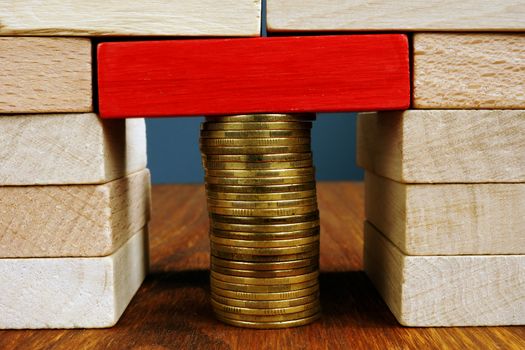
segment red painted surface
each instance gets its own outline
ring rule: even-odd
[[[102,43],[98,47],[98,81],[100,115],[108,118],[204,115],[220,115],[265,112],[322,112],[406,109],[410,102],[410,80],[407,36],[399,34],[374,35],[349,35],[232,39],[182,40]]]

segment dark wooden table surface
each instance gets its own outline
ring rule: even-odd
[[[153,217],[150,227],[151,272],[117,325],[110,329],[88,330],[54,330],[0,331],[0,349],[205,349],[449,349],[525,349],[525,327],[413,328],[406,328],[399,325],[362,271],[362,259],[363,185],[354,183],[319,183],[318,193],[322,224],[321,255],[321,299],[324,317],[317,323],[303,327],[281,330],[247,330],[224,325],[214,319],[208,301],[209,293],[208,284],[209,244],[207,236],[208,223],[203,186],[183,185],[171,185],[155,186],[153,192]]]

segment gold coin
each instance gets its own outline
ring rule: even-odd
[[[312,279],[317,279],[319,275],[319,271],[316,271],[303,275],[284,277],[269,278],[247,277],[233,276],[222,274],[218,272],[212,270],[210,275],[214,278],[225,282],[241,284],[260,285],[278,285],[287,284],[300,283],[308,281]]]
[[[223,304],[212,298],[211,300],[211,304],[215,311],[225,312],[237,314],[242,315],[258,315],[262,316],[283,315],[291,314],[300,312],[314,308],[320,306],[318,299],[306,304],[294,306],[277,308],[253,308],[233,306],[229,305]]]
[[[210,162],[285,162],[307,160],[312,160],[312,153],[309,151],[302,153],[294,153],[272,154],[251,154],[229,155],[210,155],[206,154],[202,155],[203,161]]]
[[[313,167],[312,160],[293,161],[287,162],[216,162],[203,160],[203,165],[205,169],[212,170],[259,170],[282,169],[296,169]]]
[[[214,206],[208,205],[208,212],[213,213],[224,215],[257,217],[280,216],[288,216],[304,214],[312,212],[317,210],[317,204],[313,205],[298,207],[281,208],[261,209],[237,208],[216,207]]]
[[[238,155],[251,154],[265,154],[288,153],[299,153],[310,152],[311,148],[309,144],[303,144],[299,145],[279,146],[250,146],[228,147],[223,147],[207,146],[201,145],[200,149],[202,153],[207,154],[228,155],[226,154]]]
[[[292,207],[313,206],[317,206],[317,202],[316,197],[309,197],[311,198],[306,198],[287,200],[279,200],[267,201],[261,200],[247,201],[243,201],[221,200],[213,198],[208,198],[207,202],[208,206],[215,207],[244,209],[267,209],[288,208]]]
[[[307,129],[311,129],[312,125],[312,122],[296,121],[291,122],[206,122],[201,125],[201,130],[211,131],[212,130],[286,130]]]
[[[245,232],[227,231],[210,228],[210,234],[218,238],[238,240],[265,241],[277,241],[293,239],[300,239],[313,236],[318,236],[320,232],[320,227],[314,227],[310,228],[301,230],[285,232]]]
[[[210,253],[214,256],[224,259],[241,261],[252,262],[278,262],[294,260],[299,260],[314,257],[318,257],[319,253],[319,249],[314,249],[308,252],[299,253],[282,255],[263,255],[245,254],[229,252],[218,250],[212,248]]]
[[[307,244],[289,247],[273,247],[269,248],[265,247],[238,247],[218,244],[212,241],[211,244],[211,250],[218,251],[228,253],[232,253],[246,255],[260,255],[269,256],[286,255],[304,253],[319,249],[319,241]]]
[[[211,263],[211,270],[224,274],[233,276],[248,277],[271,278],[278,277],[297,276],[315,271],[319,269],[319,267],[317,263],[311,265],[306,267],[293,269],[275,270],[266,271],[258,270],[242,270],[222,267]]]
[[[318,284],[317,279],[314,279],[300,283],[293,284],[279,285],[248,285],[232,283],[222,281],[215,279],[212,275],[211,280],[211,284],[215,287],[232,291],[248,292],[267,293],[286,292],[294,290],[304,289]]]
[[[309,121],[317,119],[314,113],[288,114],[276,114],[273,113],[269,114],[258,114],[240,115],[218,116],[212,116],[206,117],[206,121],[223,122],[268,122],[273,121],[277,122],[290,121]]]
[[[239,307],[259,309],[284,308],[302,305],[318,300],[319,296],[319,292],[302,297],[292,299],[280,300],[244,300],[229,298],[211,292],[211,298],[222,304],[235,307]]]
[[[206,176],[223,177],[247,178],[270,177],[281,177],[302,176],[311,175],[315,174],[315,169],[312,167],[306,167],[308,168],[285,169],[267,169],[259,170],[261,169],[239,170],[222,170],[206,169]]]
[[[303,145],[309,145],[311,142],[311,138],[201,138],[200,145],[206,147],[234,147],[257,146],[280,146]]]
[[[287,192],[308,191],[316,189],[316,185],[315,181],[310,181],[312,182],[297,184],[274,185],[262,186],[249,186],[227,185],[210,184],[206,183],[205,188],[209,191],[229,193],[250,193],[254,194],[259,193],[280,193]]]
[[[309,213],[302,214],[298,215],[284,216],[262,217],[257,217],[235,216],[225,215],[213,213],[210,213],[210,216],[214,221],[227,223],[246,224],[281,224],[300,223],[304,223],[310,221],[319,220],[319,214],[318,209]]]
[[[307,317],[315,314],[320,312],[320,305],[318,304],[308,309],[300,312],[281,315],[250,315],[227,312],[214,308],[214,313],[223,317],[231,319],[238,320],[257,322],[265,322],[284,321],[298,319]]]
[[[317,256],[313,258],[308,258],[297,260],[286,261],[280,262],[256,262],[236,261],[228,260],[213,256],[211,256],[211,262],[212,266],[220,266],[226,268],[241,270],[260,271],[270,271],[281,270],[296,269],[308,267],[319,264],[319,260]]]
[[[287,224],[245,224],[223,223],[213,219],[210,223],[214,234],[224,237],[230,237],[234,238],[239,237],[245,237],[262,238],[266,236],[270,239],[281,238],[295,238],[307,236],[313,232],[319,232],[320,223],[319,220]],[[226,232],[231,232],[228,234],[224,233]]]
[[[294,247],[300,245],[308,244],[314,242],[319,242],[320,235],[308,236],[309,237],[290,239],[283,239],[261,240],[232,239],[219,237],[212,234],[210,236],[211,243],[212,242],[219,244],[237,247],[254,247],[252,248],[261,247]]]
[[[321,312],[308,317],[285,321],[267,322],[261,322],[245,321],[229,319],[220,315],[216,314],[216,318],[222,322],[230,325],[244,328],[259,329],[278,329],[296,327],[307,325],[313,323],[321,317]]]
[[[212,284],[211,287],[211,292],[215,294],[223,297],[235,299],[239,300],[256,301],[272,301],[289,300],[298,298],[310,295],[319,293],[319,283],[309,287],[297,290],[282,292],[265,293],[255,292],[251,292],[233,291],[219,288]]]
[[[244,201],[272,201],[293,200],[309,198],[316,198],[316,190],[301,191],[295,192],[271,193],[262,193],[254,194],[217,192],[208,190],[207,193],[208,198],[211,198],[217,200]]]
[[[246,130],[230,131],[226,130],[204,131],[200,131],[200,138],[240,138],[244,139],[253,138],[280,138],[284,137],[293,138],[310,138],[310,130],[306,129],[302,130],[301,129],[297,130]]]
[[[279,177],[269,177],[235,178],[216,177],[210,176],[205,176],[205,181],[210,184],[231,185],[246,185],[257,186],[274,185],[306,183],[315,181],[315,176],[312,174],[308,175],[301,176]]]

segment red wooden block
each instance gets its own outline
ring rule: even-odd
[[[407,36],[399,34],[389,35],[354,35],[196,40],[183,40],[103,43],[98,46],[98,79],[100,116],[109,118],[237,114],[242,113],[277,112],[322,112],[406,109],[410,102],[410,87],[408,45]]]

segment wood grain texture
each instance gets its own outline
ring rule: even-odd
[[[168,35],[187,36],[258,36],[260,32],[261,12],[261,0],[179,0],[175,1],[165,0],[139,1],[141,0],[115,1],[92,0],[88,2],[73,0],[48,0],[44,1],[32,0],[0,0],[2,11],[0,15],[0,35],[76,36],[136,35],[145,36],[153,35],[158,36]]]
[[[367,273],[400,323],[404,325],[416,327],[514,325],[525,325],[525,255],[447,256],[407,256],[400,251],[377,230],[371,225],[365,222],[365,253],[364,262]]]
[[[362,271],[363,239],[363,185],[349,183],[318,183],[318,199],[321,212],[321,274],[320,279],[323,316],[320,321],[308,326],[285,330],[267,331],[240,329],[222,324],[214,319],[209,300],[209,254],[208,217],[204,185],[159,185],[153,187],[153,215],[150,225],[151,273],[117,325],[112,329],[15,331],[0,331],[0,348],[20,350],[45,348],[70,350],[80,348],[120,350],[126,348],[159,350],[164,349],[305,349],[454,349],[459,347],[521,349],[525,346],[525,327],[409,328],[400,326]]]
[[[2,71],[0,75],[0,113],[44,113],[67,112],[89,112],[93,110],[92,93],[92,52],[90,40],[85,38],[46,38],[0,37],[0,64]],[[4,0],[0,4],[0,32],[2,31],[1,18],[4,14]],[[9,2],[14,4],[19,2]]]
[[[150,203],[150,172],[146,169],[123,178],[101,185],[38,186],[0,187],[0,252],[1,258],[38,257],[88,257],[109,255],[117,249],[133,234],[149,221]]]
[[[525,111],[521,110],[409,110],[404,111],[373,113],[363,113],[358,116],[357,141],[357,161],[358,165],[373,173],[404,183],[462,183],[525,182]]]
[[[147,164],[145,123],[143,119],[123,120],[101,120],[96,114],[87,113],[83,114],[43,114],[21,115],[0,115],[0,177],[0,185],[32,185],[95,184],[105,183],[143,169]]]
[[[366,218],[383,233],[402,251],[408,255],[516,254],[525,254],[525,236],[523,230],[525,219],[522,214],[525,207],[525,183],[505,184],[402,184],[367,172],[365,176],[366,190]]]
[[[424,31],[525,31],[525,4],[519,0],[506,0],[495,2],[491,0],[419,0],[401,1],[379,0],[267,0],[267,15],[268,31],[368,31],[381,30]]]
[[[99,106],[102,117],[113,118],[144,116],[216,115],[267,112],[306,112],[403,109],[409,105],[410,84],[408,60],[408,45],[406,35],[387,35],[328,36],[238,39],[192,40],[102,43],[98,47]]]
[[[433,109],[525,109],[525,34],[443,34],[429,33],[414,35],[413,103],[414,108]]]
[[[110,256],[95,258],[48,258],[0,259],[0,328],[5,329],[34,328],[90,328],[111,327],[117,322],[144,279],[148,267],[147,252],[147,228],[138,231],[120,248]]]

